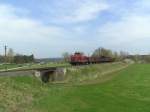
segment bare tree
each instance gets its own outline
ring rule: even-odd
[[[9,48],[7,55],[7,62],[12,63],[13,62],[15,53],[14,52],[12,48]]]
[[[128,52],[120,51],[120,59],[122,60],[126,58],[129,54]]]
[[[68,52],[64,52],[62,55],[63,57],[65,62],[69,61],[70,55]]]
[[[99,48],[95,50],[92,56],[100,56],[98,57],[102,56],[106,56],[111,57],[113,56],[113,52],[111,50],[103,48]]]

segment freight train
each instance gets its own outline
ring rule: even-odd
[[[113,62],[114,60],[114,58],[103,56],[94,56],[88,57],[90,56],[85,56],[85,55],[79,52],[75,52],[77,53],[74,53],[74,55],[71,55],[70,58],[70,64],[73,65],[80,65],[93,64],[100,63]]]

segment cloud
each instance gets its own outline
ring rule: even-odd
[[[23,18],[15,14],[16,10],[12,11],[12,8],[5,6],[0,6],[0,9],[4,8],[4,11],[2,10],[0,10],[0,16],[1,16],[0,21],[0,31],[1,31],[0,35],[4,35],[0,37],[5,37],[2,40],[8,39],[12,41],[14,40],[15,42],[21,39],[22,40],[29,42],[33,40],[33,41],[36,40],[42,39],[52,36],[50,37],[55,37],[59,36],[59,33],[62,33],[63,35],[63,29],[59,28],[61,27],[51,26],[47,26],[38,21],[28,18]],[[1,13],[1,12],[6,12],[5,14]]]
[[[89,41],[85,42],[85,38],[82,38],[82,36],[85,36],[84,31],[87,28],[77,26],[69,29],[65,29],[64,27],[52,25],[47,25],[42,22],[43,21],[38,21],[34,19],[27,17],[22,16],[24,12],[22,8],[22,12],[16,8],[11,5],[10,5],[2,4],[4,5],[0,5],[0,38],[1,44],[7,44],[9,48],[13,48],[17,53],[29,54],[33,53],[36,57],[40,58],[41,57],[54,57],[61,56],[62,52],[66,52],[66,51],[70,52],[86,50],[87,46],[87,44],[91,44],[90,43]]]
[[[15,6],[12,5],[0,4],[0,43],[7,43],[8,46],[14,48],[15,52],[26,53],[34,53],[38,57],[52,57],[61,56],[61,53],[66,51],[70,52],[81,51],[88,53],[101,46],[110,48],[114,50],[126,50],[131,52],[140,51],[148,52],[148,49],[150,52],[150,47],[148,43],[150,40],[150,35],[149,31],[150,27],[150,14],[149,16],[150,7],[149,9],[150,3],[146,0],[142,0],[133,1],[129,3],[125,0],[118,1],[114,0],[60,0],[62,1],[51,0],[50,2],[46,1],[38,4],[37,3],[38,7],[32,7],[36,4],[31,4],[31,9],[24,5],[19,8],[15,5]],[[31,0],[33,3],[35,2]]]
[[[120,19],[116,21],[109,21],[105,24],[104,25],[99,27],[99,29],[98,33],[99,37],[96,39],[102,42],[104,46],[107,46],[114,49],[121,50],[126,50],[132,53],[149,53],[150,51],[150,47],[147,41],[150,41],[150,31],[149,33],[150,25],[150,16],[148,12],[147,14],[148,8],[148,7],[144,10],[143,8],[144,6],[148,6],[150,5],[150,1],[149,4],[149,5],[142,1],[142,4],[140,1],[136,2],[135,2],[133,6],[135,6],[130,9],[130,12],[127,8],[125,15],[124,13],[120,13]],[[140,4],[142,5],[139,5]]]
[[[116,40],[119,44],[120,42],[133,41],[137,39],[150,38],[150,34],[149,30],[150,26],[150,16],[143,17],[139,16],[131,16],[126,18],[125,18],[118,22],[110,23],[106,24],[102,27],[100,29],[100,34],[104,36],[105,37],[106,37],[112,41],[113,41],[113,39],[116,44]]]
[[[89,1],[91,2],[86,2],[82,4],[80,4],[80,6],[72,12],[73,13],[69,16],[65,16],[63,19],[67,21],[76,22],[83,22],[88,21],[94,19],[103,11],[108,9],[108,5],[103,3],[93,2]]]
[[[109,9],[109,5],[106,3],[101,1],[95,0],[69,0],[71,1],[66,0],[62,0],[58,5],[58,1],[55,7],[49,8],[47,8],[45,9],[49,11],[49,13],[52,12],[54,12],[49,15],[52,16],[54,21],[56,22],[63,23],[76,23],[89,21],[94,19],[98,17],[98,15],[102,13],[104,11]]]
[[[1,43],[7,43],[8,46],[14,48],[17,52],[26,53],[35,53],[36,56],[39,57],[46,55],[46,53],[45,51],[49,48],[45,48],[44,50],[44,47],[49,47],[52,51],[52,47],[56,47],[58,45],[59,41],[64,42],[63,40],[65,40],[65,33],[66,33],[64,29],[60,27],[49,25],[50,26],[45,25],[41,22],[34,20],[30,18],[19,16],[17,14],[18,10],[12,6],[8,5],[0,5],[0,37]],[[43,50],[43,54],[40,52],[42,52],[42,48]],[[48,52],[47,55],[49,54]],[[23,13],[22,11],[21,13]]]

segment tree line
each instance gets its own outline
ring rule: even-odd
[[[117,61],[120,61],[126,58],[129,54],[130,53],[122,51],[118,52],[115,52],[109,49],[103,48],[98,48],[96,49],[95,49],[91,56],[92,57],[103,57],[101,56],[105,57],[109,57],[113,58]],[[64,59],[64,61],[68,61],[68,60],[70,56],[71,55],[67,52],[64,52],[62,55]]]
[[[1,55],[0,58],[0,62],[3,63],[17,63],[15,64],[29,63],[34,62],[35,58],[34,60],[34,55],[32,54],[33,55],[28,55],[18,54],[14,53],[13,49],[11,48],[9,48],[8,51],[5,56]]]
[[[118,52],[110,50],[110,49],[103,48],[99,48],[97,49],[92,53],[92,57],[101,57],[101,56],[114,58],[116,61],[120,61],[125,59],[129,54],[128,52],[122,51]]]
[[[139,63],[150,63],[150,54],[144,55],[137,54],[133,55],[130,55],[128,52],[122,51],[119,52],[113,51],[112,50],[101,47],[96,49],[95,49],[93,53],[90,54],[93,54],[89,56],[94,57],[99,57],[103,56],[106,57],[110,57],[114,59],[116,60],[114,61],[123,61],[127,59],[130,59],[128,60],[133,61]],[[70,54],[67,52],[63,53],[63,55],[64,61],[68,61],[70,57]]]

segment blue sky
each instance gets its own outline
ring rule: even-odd
[[[60,57],[63,52],[67,52],[72,53],[76,51],[81,51],[86,53],[84,54],[89,54],[99,47],[103,47],[111,49],[115,51],[123,50],[133,54],[141,53],[142,54],[150,54],[150,43],[149,45],[150,37],[150,0],[41,0],[0,0],[0,45],[1,43],[0,51],[2,54],[3,50],[3,45],[6,44],[10,47],[14,49],[14,51],[18,53],[29,54],[33,53],[37,58],[48,57]]]

